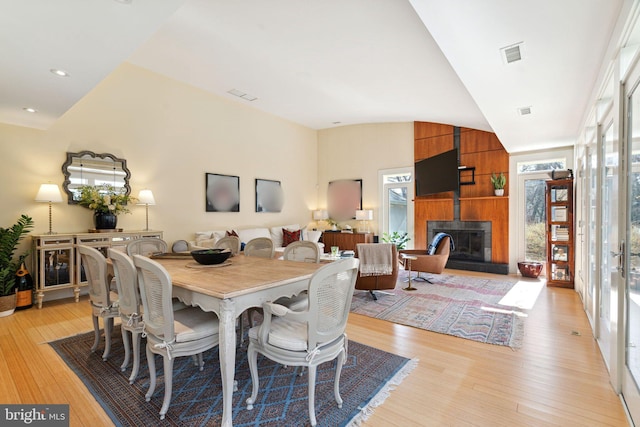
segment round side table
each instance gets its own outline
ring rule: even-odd
[[[402,258],[407,261],[408,269],[408,286],[404,288],[403,289],[407,291],[413,291],[418,289],[412,286],[411,268],[411,264],[412,260],[417,260],[417,256],[412,255],[402,254]]]

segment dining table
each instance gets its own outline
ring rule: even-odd
[[[202,265],[188,259],[156,259],[169,273],[173,282],[172,294],[185,304],[199,307],[203,310],[216,313],[219,320],[219,354],[223,399],[222,426],[232,426],[232,403],[234,384],[236,349],[236,320],[247,309],[253,307],[261,307],[264,302],[273,301],[281,297],[289,297],[294,296],[307,289],[310,277],[322,264],[291,261],[234,255],[222,264],[210,265]]]

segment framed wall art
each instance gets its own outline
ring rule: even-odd
[[[211,173],[206,173],[206,212],[239,212],[239,176],[224,175]]]
[[[356,210],[362,210],[362,179],[355,179],[353,180],[337,180],[329,182],[327,198],[328,202],[328,210],[330,218],[337,221],[344,221],[356,218]]]
[[[280,181],[260,179],[255,179],[255,193],[256,203],[255,208],[256,212],[281,212],[283,205],[283,194]]]

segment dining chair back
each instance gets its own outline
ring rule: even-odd
[[[339,378],[346,356],[348,343],[345,331],[359,265],[359,259],[350,258],[328,264],[318,269],[311,277],[308,287],[308,309],[304,311],[293,311],[283,306],[270,302],[263,303],[264,319],[262,325],[252,328],[249,332],[250,341],[247,350],[252,382],[252,394],[247,400],[247,409],[251,410],[256,401],[259,385],[257,362],[257,354],[259,353],[276,362],[286,365],[308,367],[308,405],[310,422],[313,427],[317,424],[315,413],[315,391],[316,369],[319,364],[338,358],[334,382],[334,394],[338,407],[342,407],[342,399],[339,392]]]
[[[320,253],[318,245],[316,243],[309,241],[297,241],[291,243],[285,247],[283,259],[297,261],[315,263],[319,263],[320,259]]]
[[[275,251],[274,244],[271,238],[265,237],[259,237],[253,239],[246,243],[244,250],[245,256],[249,256],[265,258],[273,258]]]
[[[127,250],[127,254],[131,257],[134,255],[142,255],[148,257],[155,253],[164,253],[168,252],[168,247],[167,243],[163,240],[158,238],[142,238],[140,239],[133,240],[127,244],[126,248]]]
[[[94,327],[95,339],[91,351],[95,352],[98,346],[100,338],[99,318],[103,319],[105,339],[105,348],[102,357],[105,362],[109,355],[111,347],[111,334],[113,327],[113,319],[119,316],[118,294],[112,291],[111,293],[107,273],[107,263],[105,258],[101,252],[94,248],[83,245],[79,245],[78,250],[80,254],[82,263],[82,268],[87,279],[89,293],[89,297],[92,309],[92,318]]]
[[[172,279],[164,267],[155,261],[140,255],[133,255],[133,262],[136,267],[143,309],[144,330],[147,335],[146,353],[149,369],[149,389],[144,397],[149,402],[156,388],[156,370],[154,354],[160,354],[163,358],[165,389],[164,399],[160,412],[160,418],[164,419],[170,404],[172,392],[173,366],[175,357],[198,355],[199,369],[203,369],[202,353],[218,344],[219,340],[218,334],[219,328],[218,317],[213,313],[204,311],[197,307],[188,307],[174,312],[172,300]]]
[[[214,248],[219,249],[228,249],[232,251],[232,255],[236,255],[240,252],[241,244],[240,239],[236,236],[225,236],[219,240],[214,244]]]

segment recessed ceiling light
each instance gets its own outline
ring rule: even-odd
[[[30,113],[36,113],[39,111],[35,109],[30,107],[24,107],[23,110]]]
[[[254,96],[243,92],[236,89],[232,89],[228,91],[228,93],[246,100],[251,101],[257,100],[258,98]]]
[[[59,69],[54,68],[50,69],[50,72],[57,76],[62,77],[69,77],[69,73],[66,72],[66,71]]]
[[[132,2],[132,0],[113,0],[115,1],[122,4],[131,4]]]
[[[335,121],[331,123],[335,125],[341,124],[341,122],[339,121]]]

